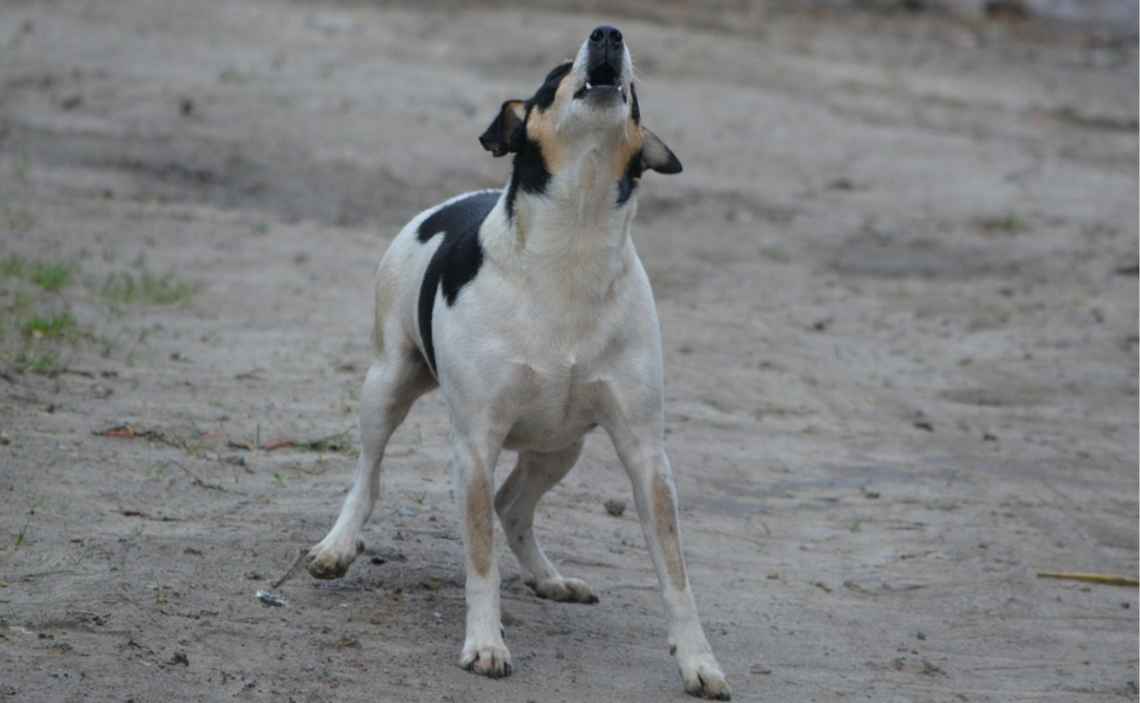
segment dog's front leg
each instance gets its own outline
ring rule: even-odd
[[[466,634],[459,664],[465,669],[494,678],[506,677],[511,674],[511,658],[502,636],[500,604],[500,578],[493,548],[493,472],[500,446],[499,441],[486,439],[486,433],[452,431],[452,481],[460,507],[465,554],[466,580]]]
[[[711,699],[730,700],[730,689],[702,628],[688,579],[680,540],[675,489],[669,461],[664,449],[660,421],[651,421],[644,428],[632,427],[623,422],[611,430],[615,446],[632,482],[635,501],[649,551],[656,570],[668,620],[670,653],[675,656],[686,691],[692,695]]]

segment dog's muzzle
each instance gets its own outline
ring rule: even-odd
[[[608,26],[600,26],[591,33],[588,40],[588,51],[586,61],[586,80],[583,87],[574,94],[575,99],[588,97],[592,100],[603,100],[620,97],[623,103],[628,99],[622,81],[625,51],[621,32],[616,28]]]

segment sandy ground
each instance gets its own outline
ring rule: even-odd
[[[502,183],[506,164],[489,158],[475,141],[503,99],[523,96],[605,16],[511,9],[417,11],[410,5],[126,0],[115,2],[6,2],[0,10],[0,232],[0,316],[0,698],[24,701],[651,701],[686,700],[666,648],[664,620],[636,517],[607,515],[602,503],[631,493],[606,437],[592,436],[580,465],[540,506],[539,534],[566,573],[589,579],[602,600],[596,607],[553,604],[531,596],[501,543],[505,624],[517,674],[489,682],[458,669],[463,607],[461,545],[447,486],[445,413],[438,395],[423,398],[390,444],[382,504],[364,532],[369,550],[340,582],[317,583],[303,573],[280,589],[289,605],[268,609],[253,598],[329,528],[351,477],[358,386],[369,360],[370,275],[388,239],[414,212],[455,192]],[[658,295],[666,351],[669,445],[678,480],[686,555],[707,631],[739,701],[1104,701],[1137,699],[1137,590],[1040,580],[1042,569],[1137,574],[1137,61],[1134,38],[905,16],[729,12],[725,12],[689,17],[675,5],[659,5],[653,23],[617,16],[638,62],[644,119],[685,161],[680,178],[647,177],[635,236]],[[34,266],[64,267],[70,285],[37,284]],[[67,313],[66,330],[38,329],[31,320]],[[348,433],[316,447],[276,445]]]

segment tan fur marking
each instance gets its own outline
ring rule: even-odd
[[[552,174],[556,174],[564,164],[565,156],[564,149],[558,135],[556,120],[567,101],[573,100],[573,82],[564,78],[557,89],[553,103],[544,112],[536,108],[531,111],[526,127],[528,137],[539,145],[546,168]],[[620,179],[632,157],[642,148],[643,136],[641,128],[630,117],[624,126],[624,139],[614,151],[610,162],[614,180]]]
[[[613,158],[611,162],[612,177],[615,181],[620,179],[624,174],[630,161],[642,147],[643,140],[641,130],[630,119],[626,132],[627,137],[614,152]]]
[[[547,171],[553,174],[559,170],[564,160],[563,150],[557,135],[554,119],[554,111],[556,103],[544,113],[536,109],[532,110],[530,119],[527,126],[528,136],[539,145]]]
[[[680,591],[685,590],[686,582],[685,568],[678,535],[677,520],[674,492],[665,477],[659,475],[654,477],[652,490],[653,496],[655,527],[659,544],[663,554],[666,569],[676,589]]]
[[[556,118],[562,111],[566,103],[573,99],[572,82],[564,77],[555,93],[555,99],[546,110],[532,109],[527,125],[527,133],[530,138],[539,144],[547,170],[552,174],[556,173],[564,163],[564,152],[557,134]]]
[[[469,548],[474,569],[479,576],[486,576],[490,569],[493,537],[492,525],[490,521],[491,509],[491,489],[486,477],[481,471],[476,471],[467,485],[466,494],[466,516],[467,530],[470,540]]]
[[[527,236],[527,229],[525,209],[517,209],[515,215],[515,224],[516,242],[520,250],[525,249]]]
[[[372,337],[375,349],[379,353],[384,351],[384,333],[383,326],[389,315],[390,310],[397,293],[396,276],[378,276],[374,297],[375,301],[373,323],[373,333]]]

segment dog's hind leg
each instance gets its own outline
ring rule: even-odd
[[[545,555],[535,537],[533,527],[534,512],[541,497],[567,474],[580,455],[582,444],[581,439],[570,447],[553,453],[520,452],[516,467],[500,488],[495,497],[495,506],[511,549],[522,566],[531,575],[526,584],[540,597],[562,602],[596,603],[598,599],[585,582],[579,579],[563,577]]]
[[[360,403],[360,426],[362,449],[355,472],[354,481],[335,524],[328,534],[308,552],[306,563],[309,573],[316,578],[327,579],[342,577],[364,545],[359,539],[360,530],[371,513],[379,492],[381,462],[387,441],[406,415],[415,400],[434,385],[430,372],[419,357],[405,352],[389,350],[371,366],[364,382]]]

